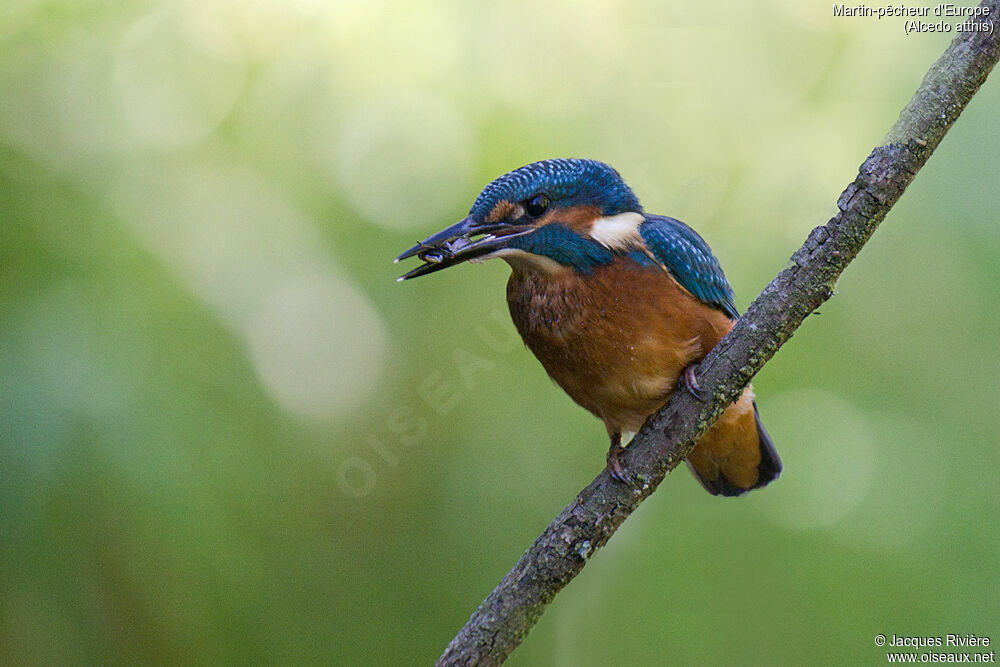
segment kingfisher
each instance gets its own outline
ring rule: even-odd
[[[482,190],[464,219],[414,245],[396,258],[396,262],[415,256],[424,263],[398,278],[401,282],[466,262],[502,258],[512,269],[506,291],[510,314],[521,337],[549,375],[575,402],[602,420],[611,441],[606,458],[609,475],[626,484],[629,478],[619,459],[625,441],[681,387],[703,398],[692,368],[730,331],[739,316],[731,288],[720,265],[701,235],[675,218],[645,213],[633,191],[612,166],[592,159],[549,159],[525,165],[497,178]],[[778,478],[783,465],[761,421],[750,385],[701,438],[685,461],[704,488],[714,495],[738,496]]]

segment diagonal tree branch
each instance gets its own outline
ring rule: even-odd
[[[522,641],[558,592],[583,569],[588,559],[693,448],[698,438],[721,414],[810,313],[833,295],[836,282],[845,267],[854,259],[984,81],[1000,55],[1000,37],[995,33],[1000,17],[1000,0],[983,0],[990,31],[960,33],[932,67],[886,137],[860,167],[858,176],[844,191],[837,203],[840,212],[825,225],[815,228],[784,270],[766,287],[727,336],[704,358],[697,371],[699,385],[712,395],[703,403],[687,392],[675,392],[668,403],[648,419],[623,456],[622,462],[635,479],[634,486],[622,485],[603,472],[558,515],[475,612],[440,657],[438,665],[495,664],[502,662]]]

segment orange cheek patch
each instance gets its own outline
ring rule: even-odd
[[[553,223],[561,223],[582,236],[588,236],[594,220],[602,217],[600,209],[592,206],[572,206],[574,207],[553,209],[539,220],[536,226],[541,226]]]

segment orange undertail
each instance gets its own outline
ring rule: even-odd
[[[687,458],[689,467],[705,489],[714,495],[740,496],[753,489],[763,487],[780,476],[782,464],[772,441],[760,420],[752,394],[748,389],[705,434]]]

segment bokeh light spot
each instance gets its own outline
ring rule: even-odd
[[[856,508],[870,490],[875,463],[875,439],[863,413],[835,393],[811,389],[803,389],[769,397],[761,407],[763,419],[783,459],[785,471],[773,489],[750,496],[758,509],[776,524],[791,528],[810,528],[830,526]]]
[[[288,410],[307,417],[321,418],[330,414],[334,406],[342,410],[355,407],[374,387],[381,374],[387,339],[379,318],[366,298],[344,282],[317,276],[293,279],[273,285],[271,291],[261,299],[260,308],[249,324],[247,332],[251,353],[259,376],[273,397]]]
[[[295,414],[312,418],[336,417],[362,403],[376,386],[389,355],[387,336],[379,314],[369,300],[336,266],[313,222],[285,201],[270,184],[245,170],[188,165],[182,170],[161,169],[137,170],[121,175],[111,194],[121,214],[149,249],[167,264],[192,293],[207,303],[227,326],[245,341],[265,389],[282,407]]]
[[[139,20],[125,36],[118,52],[115,68],[115,82],[127,129],[134,143],[143,147],[174,148],[197,142],[216,128],[233,108],[244,87],[247,76],[246,66],[238,61],[224,60],[186,37],[173,12],[160,9]]]
[[[251,4],[241,0],[179,0],[177,4],[178,12],[185,34],[196,44],[223,59],[235,62],[258,61],[265,59],[296,39],[311,22],[335,10],[326,0],[255,0]]]
[[[868,497],[851,515],[838,525],[838,534],[851,544],[864,544],[878,551],[911,545],[937,523],[948,484],[949,467],[940,444],[935,438],[933,426],[898,417],[880,416],[874,424],[877,439],[875,479]],[[913,502],[915,488],[919,490],[919,503]]]
[[[468,188],[475,152],[472,132],[466,119],[454,108],[441,99],[419,91],[399,91],[362,105],[348,118],[332,141],[327,158],[350,203],[374,223],[394,229],[440,225],[465,212],[468,205]]]

